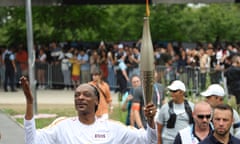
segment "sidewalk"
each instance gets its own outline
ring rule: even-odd
[[[1,135],[0,144],[24,144],[24,132],[23,128],[19,125],[9,116],[5,114],[0,110],[0,131]]]
[[[3,113],[0,108],[0,131],[1,135],[0,144],[24,144],[24,131],[22,127],[16,123],[14,119],[4,113]],[[56,90],[49,89],[45,90],[38,90],[37,93],[37,103],[40,104],[67,104],[74,105],[74,91],[72,90]],[[17,92],[4,92],[1,88],[0,91],[0,105],[3,104],[25,104],[25,97],[22,90],[20,89],[19,88]],[[116,93],[111,92],[114,105],[118,104],[118,98]]]
[[[51,89],[48,89],[44,90],[37,90],[37,95],[36,93],[37,99],[37,103],[42,104],[74,104],[74,91],[72,90],[66,90],[58,89],[60,90]],[[1,88],[0,91],[0,104],[25,104],[25,97],[23,91],[20,89],[19,88],[17,92],[4,92]],[[113,105],[118,104],[118,98],[116,93],[112,92],[111,93],[113,101]]]

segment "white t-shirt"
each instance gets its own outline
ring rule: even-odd
[[[78,116],[73,118],[68,118],[60,122],[56,125],[50,128],[38,130],[36,130],[35,126],[35,122],[34,118],[31,120],[24,120],[25,134],[26,144],[153,144],[157,143],[157,139],[156,130],[152,129],[148,126],[147,130],[141,129],[136,129],[132,127],[128,127],[119,122],[111,120],[96,120],[92,125],[86,125],[82,123],[78,120]]]

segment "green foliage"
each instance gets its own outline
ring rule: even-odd
[[[109,41],[117,41],[121,40],[126,41],[133,40],[137,40],[141,37],[142,33],[143,18],[145,15],[145,5],[85,5],[83,6],[36,6],[32,7],[32,18],[34,37],[34,41],[38,43],[48,42],[52,40],[63,41],[71,40],[80,41],[98,41],[102,40]],[[211,4],[200,8],[190,7],[186,5],[177,5],[161,4],[161,5],[150,6],[150,16],[151,34],[154,41],[160,40],[165,41],[183,41],[194,42],[199,41],[203,42],[214,41],[218,37],[224,41],[238,41],[240,38],[239,34],[240,28],[240,18],[239,5],[233,4]],[[0,44],[7,44],[26,43],[26,24],[25,7],[0,7],[0,33],[2,37],[0,39]]]

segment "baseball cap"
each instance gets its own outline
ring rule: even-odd
[[[185,92],[186,90],[185,84],[181,81],[180,80],[176,80],[172,82],[171,85],[170,84],[167,88],[170,90],[174,90],[173,91],[177,90],[181,90]]]
[[[217,84],[213,84],[209,86],[206,91],[202,92],[201,95],[207,97],[213,95],[223,97],[225,95],[224,90],[221,85]]]
[[[119,44],[118,47],[120,49],[124,48],[123,47],[123,44]]]
[[[101,40],[100,45],[104,45],[104,41],[102,41]]]

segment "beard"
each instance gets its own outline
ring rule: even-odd
[[[225,130],[214,129],[216,130],[214,130],[216,134],[223,137],[227,135],[228,135],[228,133],[230,130],[230,128],[229,128]]]

